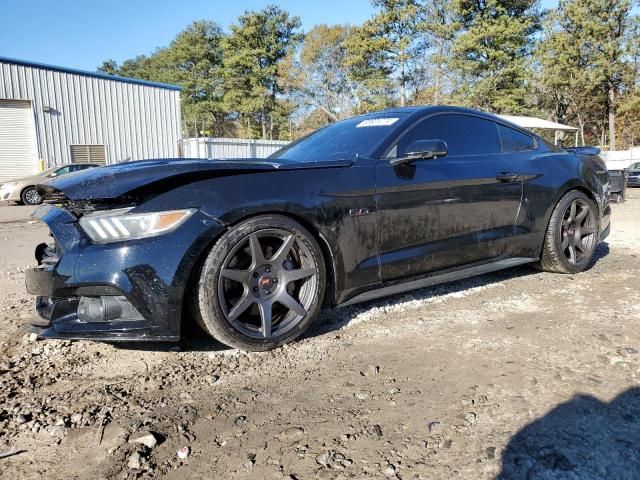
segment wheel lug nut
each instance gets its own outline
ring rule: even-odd
[[[258,278],[259,274],[256,272],[253,273],[253,278]]]
[[[273,279],[272,277],[272,283],[276,284],[278,283],[278,279],[274,277]]]
[[[264,292],[268,295],[272,292],[270,290],[266,290],[266,292]]]
[[[270,273],[271,270],[270,267],[266,267],[265,270],[266,273]]]
[[[256,292],[258,292],[259,288],[258,290],[258,287],[253,287],[253,291]]]

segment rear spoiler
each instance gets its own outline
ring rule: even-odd
[[[593,146],[584,146],[582,147],[565,147],[565,150],[569,152],[577,154],[592,155],[599,155],[601,151],[601,149],[597,147]]]

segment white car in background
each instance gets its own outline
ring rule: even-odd
[[[34,175],[11,180],[4,183],[0,184],[0,201],[13,201],[21,204],[30,205],[38,205],[42,203],[42,199],[35,187],[37,184],[45,182],[48,179],[99,166],[98,164],[88,163],[75,163],[56,166]]]

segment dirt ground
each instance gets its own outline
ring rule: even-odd
[[[612,235],[598,250],[594,267],[582,274],[566,276],[543,273],[524,267],[397,296],[381,301],[323,313],[316,327],[301,341],[273,352],[248,354],[232,350],[206,338],[186,340],[180,346],[48,341],[35,341],[25,332],[32,303],[23,288],[23,271],[32,261],[33,246],[47,235],[43,226],[28,222],[26,207],[0,207],[0,425],[0,478],[199,478],[304,479],[311,478],[614,479],[640,479],[640,257],[640,190],[634,190],[625,204],[614,205]],[[2,459],[2,453],[21,452]],[[176,454],[186,446],[186,456]]]

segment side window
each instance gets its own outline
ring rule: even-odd
[[[59,176],[64,175],[70,172],[70,167],[68,166],[64,167],[63,167],[55,171],[56,175]]]
[[[398,142],[396,156],[403,156],[410,144],[417,140],[442,139],[448,144],[448,156],[478,155],[500,153],[501,147],[496,124],[492,121],[472,116],[461,114],[442,114],[428,118],[417,125]]]
[[[502,152],[520,152],[535,149],[535,144],[532,137],[514,129],[498,124],[498,129],[502,143]]]

